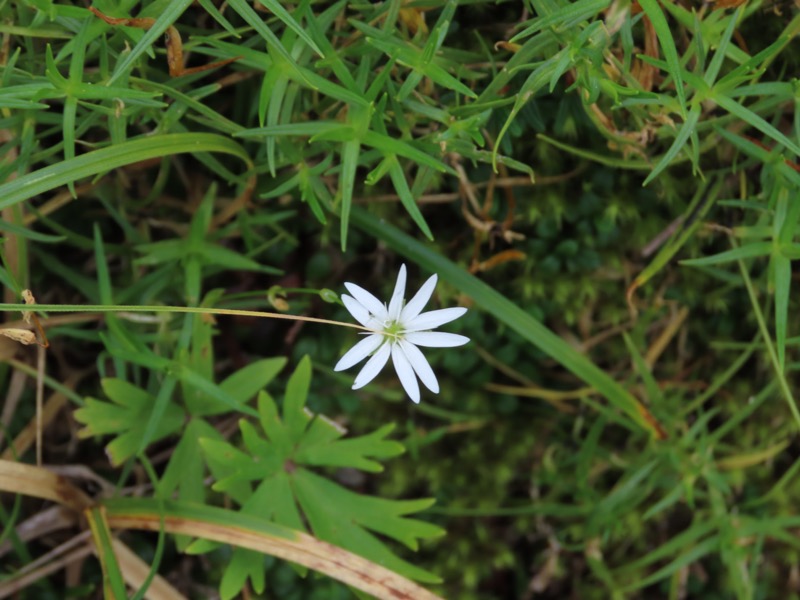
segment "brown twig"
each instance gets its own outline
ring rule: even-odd
[[[178,30],[171,24],[165,32],[165,42],[170,76],[175,77],[203,72],[227,65],[243,57],[239,56],[191,68],[186,68],[181,37]],[[149,30],[157,21],[152,18],[116,18],[106,15],[94,7],[89,7],[90,11],[109,25],[116,26],[126,26]]]

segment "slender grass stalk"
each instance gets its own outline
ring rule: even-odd
[[[342,326],[374,333],[378,332],[357,324],[326,319],[261,311],[197,307],[122,305],[118,306],[98,305],[61,305],[39,304],[34,305],[18,304],[0,304],[0,311],[29,311],[33,308],[41,312],[83,312],[106,313],[180,313],[241,316],[310,322]]]
[[[737,261],[750,299],[754,314],[757,320],[760,332],[763,339],[777,379],[778,385],[788,405],[793,417],[800,429],[800,412],[797,407],[783,370],[781,368],[777,352],[772,342],[767,324],[758,302],[754,288],[745,264],[743,260],[739,259]],[[735,239],[731,237],[731,242],[735,249],[737,246]]]

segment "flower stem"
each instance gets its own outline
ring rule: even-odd
[[[260,311],[199,307],[122,305],[117,306],[99,305],[61,305],[39,304],[32,305],[22,304],[0,304],[0,311],[29,311],[34,310],[42,312],[77,312],[122,313],[183,313],[242,316],[311,322],[343,326],[372,332],[372,330],[357,324],[318,318]]]

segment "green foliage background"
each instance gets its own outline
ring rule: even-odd
[[[6,309],[11,320],[25,288],[35,292],[48,339],[47,389],[66,383],[71,406],[45,433],[45,463],[84,465],[124,489],[146,480],[149,497],[221,506],[319,536],[420,582],[445,598],[798,598],[798,412],[794,396],[799,335],[792,286],[800,202],[800,16],[796,3],[746,2],[391,0],[384,2],[100,1],[92,8],[123,23],[103,20],[80,2],[0,1],[0,200]],[[201,313],[222,309],[267,310],[350,322],[336,295],[349,280],[387,298],[401,263],[408,264],[414,286],[435,271],[442,281],[431,304],[472,309],[447,329],[473,339],[465,348],[427,352],[443,390],[412,406],[389,370],[364,390],[351,391],[353,373],[333,373],[334,362],[356,341],[355,331],[318,324]],[[344,586],[261,554],[179,536],[162,548],[150,536],[128,533],[124,539],[189,597],[233,597],[244,589],[283,598],[352,598]],[[15,528],[41,508],[33,502],[13,510],[3,495],[4,586],[46,546],[14,537]],[[34,418],[33,386],[4,423],[9,440]],[[4,389],[33,354],[13,346],[0,370]],[[53,575],[25,588],[25,598],[60,597],[59,580]],[[102,593],[100,569],[86,565],[74,595]],[[177,30],[189,68],[211,64],[210,71],[175,73]],[[102,315],[59,322],[60,311]]]

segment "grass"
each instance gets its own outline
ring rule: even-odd
[[[800,121],[796,107],[800,14],[794,3],[751,1],[702,4],[597,1],[250,2],[65,2],[0,0],[0,275],[6,324],[0,331],[0,383],[4,392],[0,470],[0,595],[27,597],[269,597],[560,598],[791,598],[797,542],[797,330],[793,289],[800,204]],[[350,281],[388,299],[402,263],[409,266],[409,289],[436,272],[440,281],[429,307],[468,306],[468,314],[443,328],[472,338],[465,348],[425,350],[442,389],[412,405],[390,368],[364,389],[351,390],[354,375],[332,367],[357,338],[339,295]]]

